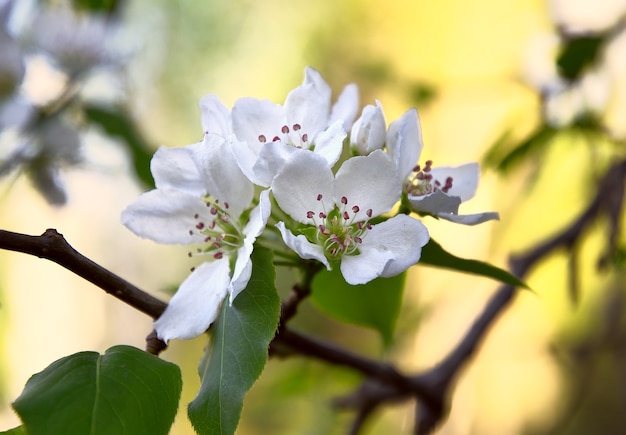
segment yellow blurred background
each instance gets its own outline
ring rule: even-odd
[[[350,81],[359,84],[363,105],[380,99],[389,123],[411,106],[418,105],[426,147],[421,156],[444,166],[479,160],[506,128],[521,137],[539,121],[539,96],[520,80],[529,40],[552,29],[547,7],[541,0],[477,0],[470,2],[448,0],[332,1],[277,0],[129,1],[125,20],[127,47],[134,52],[128,66],[130,81],[125,88],[145,134],[154,145],[181,146],[201,139],[198,99],[215,92],[229,108],[239,96],[253,96],[282,102],[289,90],[300,84],[306,64],[317,68],[337,92]],[[580,375],[561,361],[553,349],[561,339],[592,336],[605,311],[616,276],[599,276],[591,265],[581,269],[581,303],[574,308],[568,299],[566,256],[555,255],[545,262],[527,279],[534,292],[522,291],[491,331],[478,356],[463,373],[453,394],[451,415],[438,433],[452,435],[545,433],[557,421],[571,391],[568,376]],[[19,424],[9,407],[29,377],[60,357],[84,350],[104,351],[115,343],[143,347],[151,321],[51,262],[12,252],[0,252],[0,364],[1,376],[0,431]],[[1,228],[35,235],[54,227],[80,252],[146,290],[165,299],[165,289],[176,286],[189,270],[183,250],[138,239],[119,223],[119,212],[140,194],[121,149],[90,134],[91,164],[64,174],[71,200],[65,208],[50,208],[24,178],[2,183]],[[588,165],[584,144],[562,139],[550,151],[535,185],[530,183],[531,163],[505,177],[484,171],[476,198],[461,207],[464,213],[498,210],[502,221],[466,227],[424,218],[433,238],[456,255],[484,260],[505,268],[508,254],[521,252],[569,223],[589,200],[584,178],[571,170]],[[374,332],[343,326],[336,340],[360,352],[393,361],[409,372],[431,367],[453,348],[498,286],[490,280],[417,266],[412,269],[399,326],[398,344],[385,351]],[[357,377],[314,361],[270,361],[265,373],[246,398],[239,434],[346,434],[351,415],[332,411],[330,399],[357,385]],[[162,357],[180,364],[186,379],[174,434],[193,434],[184,412],[199,385],[195,368],[206,339],[172,343]],[[367,434],[412,433],[413,404],[404,404],[385,409],[371,420]],[[306,306],[302,330],[330,330],[338,325]],[[599,227],[586,248],[582,264],[593,264],[600,250],[602,231]],[[432,99],[423,98],[423,90],[434,90]],[[328,372],[343,380],[332,384]],[[611,415],[625,428],[626,420]]]

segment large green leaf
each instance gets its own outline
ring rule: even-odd
[[[423,264],[438,267],[449,269],[461,272],[479,275],[491,278],[507,284],[528,288],[526,284],[518,278],[510,273],[491,264],[475,260],[464,259],[453,255],[444,250],[441,246],[431,238],[429,242],[422,250],[422,255],[419,264]]]
[[[202,381],[198,395],[189,405],[188,411],[189,417],[198,434],[216,435],[233,434],[238,424],[245,394],[252,386],[262,372],[268,357],[268,345],[275,335],[280,313],[280,302],[275,285],[275,274],[272,251],[256,246],[252,256],[253,267],[251,278],[246,289],[238,295],[231,306],[227,300],[223,303],[220,315],[211,328],[212,332],[212,344],[200,364],[199,370]]]
[[[176,414],[182,385],[179,367],[162,359],[130,346],[116,346],[109,349],[102,355],[96,352],[82,352],[60,359],[29,379],[22,393],[13,404],[29,435],[63,435],[68,434],[111,435],[138,435],[167,434]]]
[[[148,188],[154,188],[154,182],[150,170],[150,161],[152,157],[152,152],[150,147],[138,129],[131,116],[124,107],[120,106],[111,107],[100,105],[85,105],[84,109],[84,113],[88,120],[99,127],[109,135],[123,140],[128,147],[132,160],[136,175]]]
[[[342,321],[374,329],[380,333],[385,344],[389,344],[392,339],[396,321],[400,311],[405,279],[405,273],[389,278],[379,278],[362,285],[351,285],[346,282],[339,269],[335,268],[331,271],[323,271],[317,274],[313,280],[311,300],[318,309],[332,317]]]

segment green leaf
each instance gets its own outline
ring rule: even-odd
[[[233,434],[236,430],[242,409],[244,396],[261,374],[268,358],[268,347],[276,332],[280,313],[280,302],[275,285],[275,272],[273,264],[273,255],[270,250],[256,246],[252,256],[252,274],[247,288],[239,294],[231,306],[226,299],[222,305],[221,314],[211,327],[212,337],[212,345],[200,363],[199,371],[202,382],[198,396],[189,404],[188,415],[196,431],[200,434]]]
[[[73,0],[72,3],[76,9],[88,12],[112,13],[120,8],[120,2],[117,0]]]
[[[419,264],[429,265],[482,276],[494,279],[503,283],[521,287],[528,288],[526,284],[518,278],[510,273],[497,267],[481,261],[464,259],[453,255],[444,250],[441,246],[431,238],[429,242],[422,250],[422,255]]]
[[[572,38],[566,41],[556,61],[560,75],[565,78],[571,81],[578,80],[586,68],[596,62],[601,52],[600,50],[607,36],[602,34],[591,36],[581,36]]]
[[[148,188],[154,188],[154,182],[150,170],[150,163],[152,156],[151,148],[138,130],[131,116],[124,107],[120,106],[110,107],[99,105],[85,105],[83,109],[88,120],[99,127],[110,136],[119,138],[125,142],[130,152],[136,175]]]
[[[389,345],[392,339],[397,318],[400,311],[405,280],[405,273],[389,278],[378,278],[362,285],[351,285],[346,282],[339,269],[335,268],[331,271],[324,270],[317,274],[313,280],[311,300],[316,307],[328,315],[342,321],[374,329],[380,333],[385,345]]]
[[[510,170],[525,158],[547,146],[550,141],[554,139],[559,130],[545,124],[540,126],[525,139],[518,144],[511,150],[504,150],[508,145],[510,134],[509,132],[505,133],[492,147],[487,154],[484,160],[485,165],[492,167],[501,172],[504,173]]]
[[[116,346],[109,349],[102,355],[96,352],[82,352],[62,358],[28,380],[22,393],[13,404],[29,435],[99,434],[138,435],[167,434],[176,414],[182,384],[179,367],[162,359],[130,346]]]

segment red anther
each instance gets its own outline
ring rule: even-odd
[[[345,205],[349,202],[348,201],[347,197],[343,196],[342,195],[341,202],[341,203]]]
[[[307,218],[311,219],[312,218],[314,217],[314,212],[312,211],[308,211],[307,214]]]
[[[324,197],[323,196],[322,194],[318,194],[317,196],[317,200],[320,201],[322,201],[320,200]]]
[[[368,222],[366,223],[366,227],[369,231],[370,230],[372,229],[372,225]]]
[[[200,223],[196,224],[196,228],[200,230],[201,230],[204,228],[205,224],[202,222],[198,222]]]
[[[212,238],[211,236],[207,236],[204,240],[205,243],[210,241]]]
[[[215,207],[211,207],[210,212],[212,215],[216,215],[218,211]]]
[[[224,208],[227,209],[229,208],[229,204],[228,202],[224,202]]]
[[[272,140],[272,142],[280,141],[280,138],[277,136],[275,136]]]
[[[223,257],[223,253],[220,251],[217,252],[212,256],[216,259],[222,259]]]
[[[352,207],[352,211],[355,213],[358,213],[360,210],[360,208],[356,205]]]
[[[288,132],[290,131],[287,125],[285,125],[281,128],[281,132],[284,134],[290,133]]]
[[[301,129],[301,125],[297,123],[296,124],[292,124],[294,125],[292,126],[293,130],[297,131]]]
[[[265,136],[261,134],[261,135],[258,136],[258,138],[259,142],[263,143],[267,143],[265,142],[267,141],[266,136]]]
[[[422,169],[421,168],[419,164],[415,166],[414,165],[413,172],[418,172]]]
[[[301,138],[303,142],[307,142],[308,140],[308,134],[304,133],[306,134],[303,134]]]
[[[371,218],[373,214],[373,210],[371,208],[366,211],[366,216],[367,214],[368,218]]]
[[[323,212],[319,212],[319,215],[318,216],[322,219],[326,219],[327,217],[327,215]]]
[[[355,238],[354,236],[354,240],[355,242],[360,244],[361,242],[362,244],[362,239],[360,237],[356,236]]]
[[[363,228],[363,223],[361,222],[357,222],[356,225],[358,229],[358,230],[362,230]]]
[[[211,246],[218,249],[221,247],[221,244],[217,242],[213,242]]]
[[[350,218],[350,217],[347,211],[345,211],[344,210],[343,215],[344,220],[349,220]]]

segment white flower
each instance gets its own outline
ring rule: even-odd
[[[231,144],[218,135],[205,135],[203,142],[174,149],[160,148],[154,155],[151,166],[156,185],[156,189],[143,194],[122,213],[122,223],[138,235],[160,243],[175,244],[196,244],[200,247],[189,256],[200,255],[206,258],[207,262],[194,269],[190,276],[182,283],[163,314],[154,324],[159,338],[166,341],[173,338],[192,338],[204,332],[216,317],[222,300],[230,293],[230,303],[246,286],[251,274],[251,255],[254,242],[266,225],[270,209],[268,191],[260,196],[260,203],[247,214],[252,202],[254,192],[253,186],[239,169],[230,149]]]
[[[432,161],[427,161],[423,168],[417,165],[423,146],[418,116],[416,109],[409,109],[402,117],[391,124],[388,131],[386,144],[388,153],[394,162],[399,176],[403,185],[403,190],[413,211],[420,213],[427,213],[439,218],[466,225],[474,225],[490,220],[499,219],[498,213],[490,212],[466,215],[458,215],[458,208],[461,203],[473,197],[477,188],[479,176],[479,167],[477,163],[471,163],[456,167],[446,167],[432,168]]]
[[[386,124],[384,114],[380,102],[376,100],[376,106],[368,105],[363,109],[361,117],[355,122],[350,135],[350,143],[359,155],[366,155],[377,149],[382,149],[385,144],[386,134]]]
[[[460,204],[470,199],[474,196],[478,183],[480,170],[478,163],[470,163],[455,167],[445,167],[431,168],[432,162],[427,161],[424,168],[416,167],[412,177],[406,181],[405,188],[412,211],[430,214],[443,219],[466,225],[475,225],[490,220],[499,220],[499,214],[495,212],[487,212],[464,215],[458,215],[458,209]]]
[[[65,8],[50,9],[43,10],[36,18],[32,28],[34,40],[38,47],[48,54],[65,70],[71,75],[81,74],[94,67],[112,60],[112,56],[106,45],[111,37],[111,29],[110,24],[105,17],[94,14],[79,16],[69,9]]]
[[[358,97],[355,85],[348,85],[339,98],[335,106],[331,106],[331,89],[316,70],[307,67],[304,83],[290,92],[287,97],[284,106],[265,100],[246,98],[239,99],[235,104],[232,111],[232,129],[238,140],[245,142],[247,146],[235,148],[235,155],[244,173],[256,184],[267,187],[271,184],[273,178],[290,156],[302,150],[309,150],[323,157],[330,167],[338,161],[346,131],[351,125],[357,110]]]
[[[0,157],[0,177],[7,175],[16,168],[20,168],[30,179],[34,186],[46,199],[52,205],[64,205],[67,200],[64,184],[59,176],[61,169],[78,165],[83,162],[83,157],[80,136],[75,127],[60,117],[54,117],[32,127],[24,133],[17,133],[17,128],[8,129],[6,135],[0,135],[0,146],[4,146],[5,138],[13,142],[14,146],[5,158]],[[20,114],[26,118],[18,122],[25,124],[28,120],[30,112]],[[3,123],[3,110],[0,108],[0,123]],[[17,103],[11,107],[18,109],[22,106]]]
[[[429,240],[428,231],[421,222],[406,215],[399,215],[375,225],[370,220],[390,210],[399,199],[400,190],[394,165],[382,151],[378,150],[366,156],[353,157],[344,162],[335,177],[324,158],[313,153],[299,153],[286,162],[275,178],[272,187],[278,205],[295,220],[305,225],[296,236],[281,221],[277,225],[285,243],[302,258],[318,260],[329,269],[340,263],[340,269],[348,284],[364,284],[377,277],[387,277],[399,274],[418,261],[421,255],[421,249]]]

